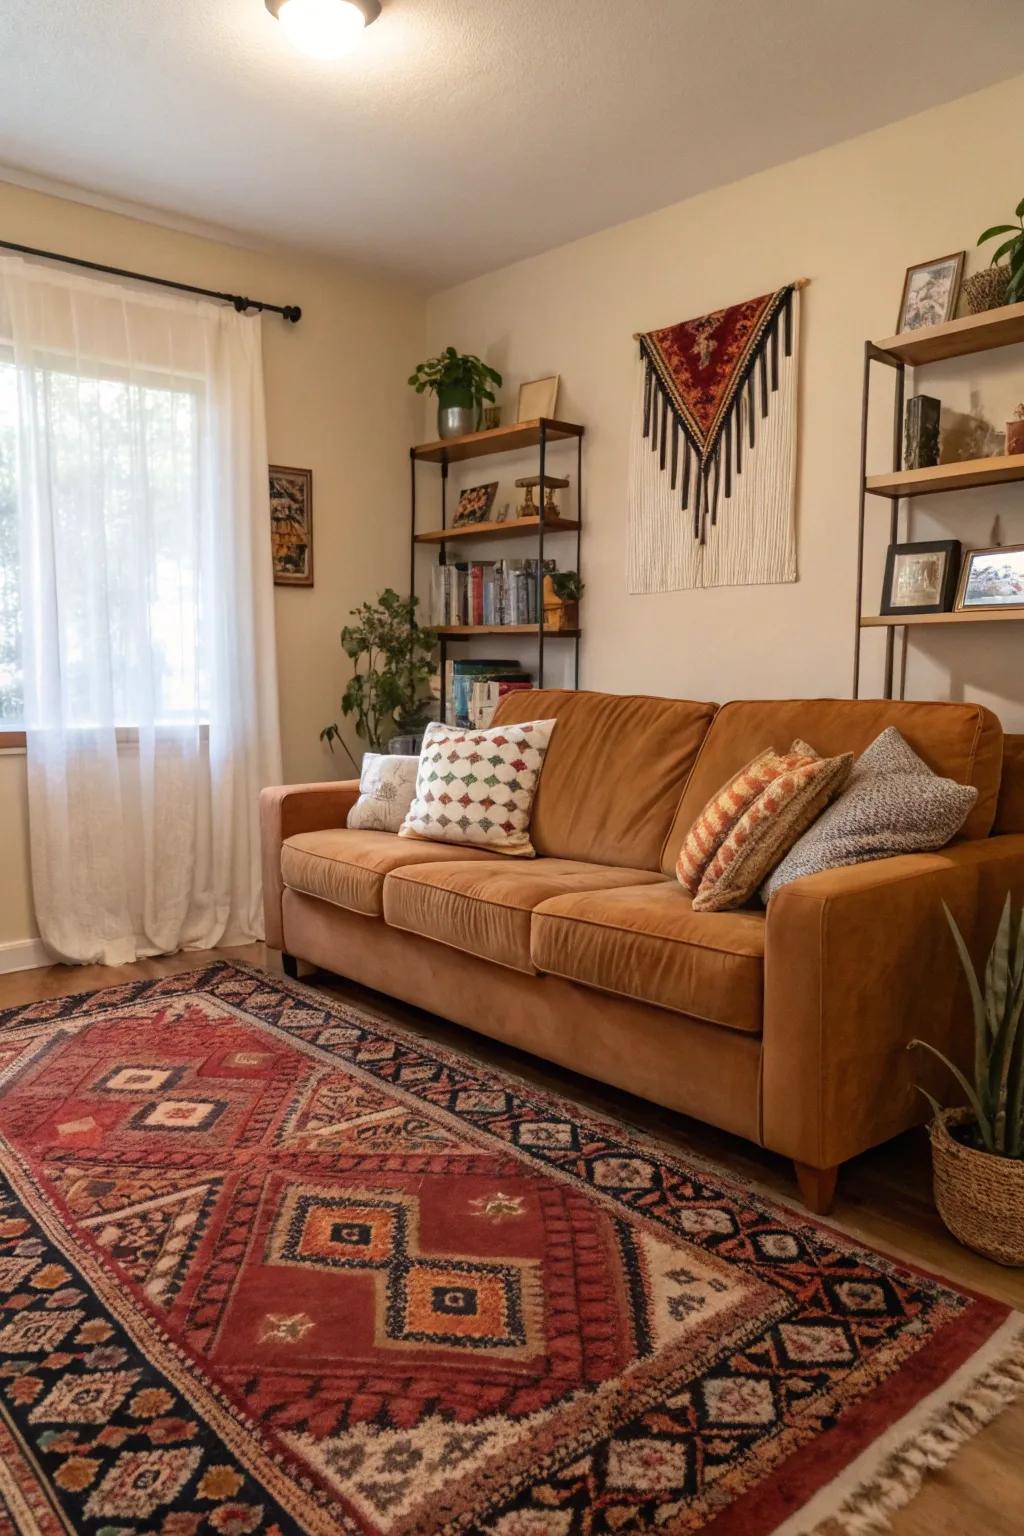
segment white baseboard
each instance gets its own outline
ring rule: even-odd
[[[39,938],[0,944],[0,974],[41,967],[55,963]]]

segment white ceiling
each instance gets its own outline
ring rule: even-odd
[[[1024,71],[1022,0],[390,0],[351,56],[328,64],[296,54],[261,0],[0,0],[0,164],[229,230],[378,265],[436,289]],[[978,144],[979,156],[1012,152],[1020,123],[1012,122],[1002,143]]]

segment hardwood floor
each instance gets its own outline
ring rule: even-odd
[[[1024,1310],[1024,1271],[1001,1268],[959,1246],[945,1231],[931,1203],[928,1150],[923,1133],[910,1133],[843,1166],[831,1221],[866,1242]],[[709,1158],[785,1200],[797,1200],[790,1163],[741,1140],[599,1085],[322,972],[302,978],[309,984],[344,999],[368,1005],[423,1035],[566,1095],[591,1108],[640,1126],[679,1148]],[[892,1520],[893,1536],[1021,1536],[1024,1531],[1024,1399],[1009,1409],[965,1446],[945,1470],[932,1474],[916,1498]],[[217,958],[246,960],[280,973],[279,955],[257,946],[155,958],[120,968],[59,966],[0,975],[0,1008],[190,969]]]

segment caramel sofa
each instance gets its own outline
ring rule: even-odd
[[[495,723],[558,717],[533,809],[532,834],[539,857],[529,861],[344,827],[356,783],[282,786],[262,792],[265,934],[293,976],[299,958],[602,1081],[748,1138],[794,1160],[805,1201],[817,1211],[829,1208],[839,1163],[922,1120],[926,1107],[915,1080],[946,1096],[951,1086],[925,1052],[907,1053],[907,1040],[920,1035],[962,1058],[970,1049],[967,995],[940,905],[947,901],[977,957],[988,948],[1007,889],[1024,892],[1024,738],[1005,737],[991,712],[970,704],[819,700],[733,702],[722,707],[690,701],[548,691],[516,693],[503,700]],[[936,772],[978,787],[978,798],[958,841],[940,853],[896,857],[810,876],[781,889],[764,908],[698,915],[673,874],[678,845],[710,795],[759,750],[805,737],[822,754],[861,750],[892,724]]]

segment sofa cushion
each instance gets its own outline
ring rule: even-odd
[[[630,883],[645,885],[664,883],[664,877],[652,871],[623,869],[560,859],[543,859],[527,864],[492,859],[489,863],[470,865],[440,862],[396,869],[384,883],[384,918],[389,924],[532,975],[536,970],[531,957],[531,917],[535,907],[561,894],[605,889]]]
[[[1024,733],[1004,736],[1004,757],[1002,778],[993,832],[999,834],[1024,832]]]
[[[745,701],[729,702],[719,710],[706,737],[663,848],[662,869],[671,874],[687,831],[717,788],[769,743],[783,750],[794,737],[804,737],[824,757],[851,752],[858,756],[889,726],[897,727],[908,744],[936,774],[978,788],[978,798],[960,833],[965,838],[987,837],[993,823],[1001,775],[1003,735],[999,720],[981,705],[960,703],[825,699]]]
[[[339,828],[300,834],[286,840],[281,849],[281,874],[285,886],[364,915],[378,917],[383,914],[383,890],[385,875],[399,866],[437,861],[438,845],[405,840],[392,833]],[[494,857],[480,850],[452,848],[445,851],[445,858],[451,860],[487,860]]]
[[[764,974],[765,917],[761,910],[694,914],[690,897],[675,880],[657,885],[562,896],[543,903],[532,915],[531,956],[538,970],[740,1031],[755,1033],[761,1030]]]
[[[657,698],[555,690],[523,690],[505,695],[495,712],[494,725],[557,717],[533,807],[531,837],[538,854],[631,868],[658,870],[661,850],[680,796],[715,711],[715,705]]]

